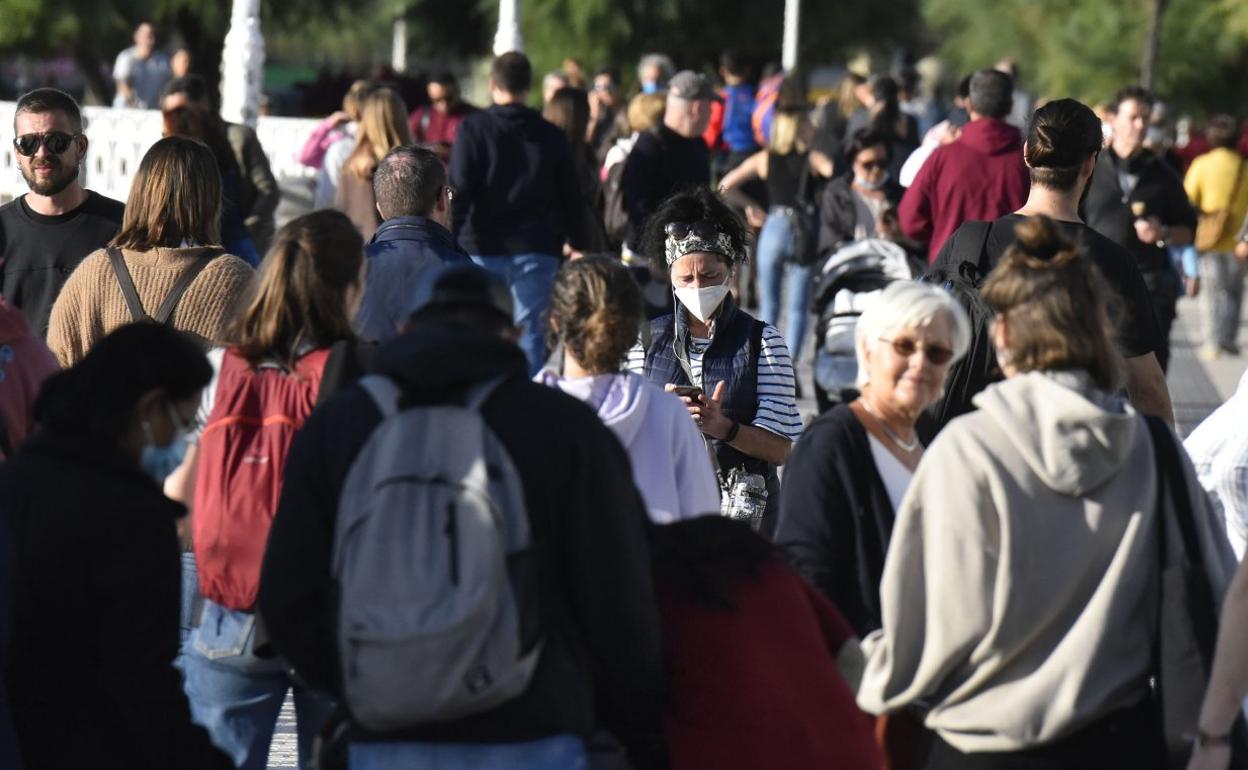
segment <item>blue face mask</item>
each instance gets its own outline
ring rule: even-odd
[[[659,92],[659,87],[657,83],[651,82],[643,82],[641,85],[642,92],[645,94],[653,94]]]
[[[166,401],[166,405],[171,422],[175,427],[175,433],[169,444],[161,446],[154,443],[149,422],[144,419],[142,426],[147,442],[141,450],[140,465],[157,483],[162,483],[182,463],[187,451],[187,441],[186,437],[190,430],[189,426],[184,425],[174,409]]]

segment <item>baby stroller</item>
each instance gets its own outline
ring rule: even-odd
[[[872,238],[849,243],[828,256],[815,280],[813,307],[817,320],[815,328],[814,387],[819,412],[823,413],[836,404],[853,400],[858,394],[856,382],[858,369],[854,338],[857,320],[887,285],[895,280],[912,280],[922,275],[923,269],[900,245],[888,240]]]

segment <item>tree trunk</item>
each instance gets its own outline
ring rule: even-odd
[[[1157,68],[1160,52],[1161,42],[1162,24],[1168,0],[1146,0],[1149,5],[1149,16],[1141,72],[1141,85],[1150,90],[1155,90],[1157,81]]]
[[[76,48],[74,55],[74,61],[84,80],[84,91],[83,104],[106,105],[112,104],[114,87],[109,78],[105,77],[101,70],[102,60],[96,56],[94,51]]]

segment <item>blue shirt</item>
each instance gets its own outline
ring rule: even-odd
[[[755,86],[748,84],[726,86],[724,90],[725,101],[724,106],[724,119],[722,131],[723,141],[732,152],[751,152],[758,149],[755,141],[752,124],[752,118],[755,107]]]

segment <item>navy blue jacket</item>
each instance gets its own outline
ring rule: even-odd
[[[469,262],[467,255],[456,243],[450,232],[433,220],[419,216],[402,216],[389,219],[381,224],[366,248],[368,263],[365,295],[355,320],[356,330],[362,339],[374,342],[385,342],[397,336],[399,327],[410,317],[417,288],[428,271],[443,264],[455,262]]]
[[[455,190],[453,231],[460,245],[473,256],[511,256],[535,252],[560,257],[565,240],[581,251],[586,247],[586,225],[582,212],[580,187],[565,135],[533,109],[519,104],[499,105],[468,115],[458,130],[451,156],[450,183]]]

